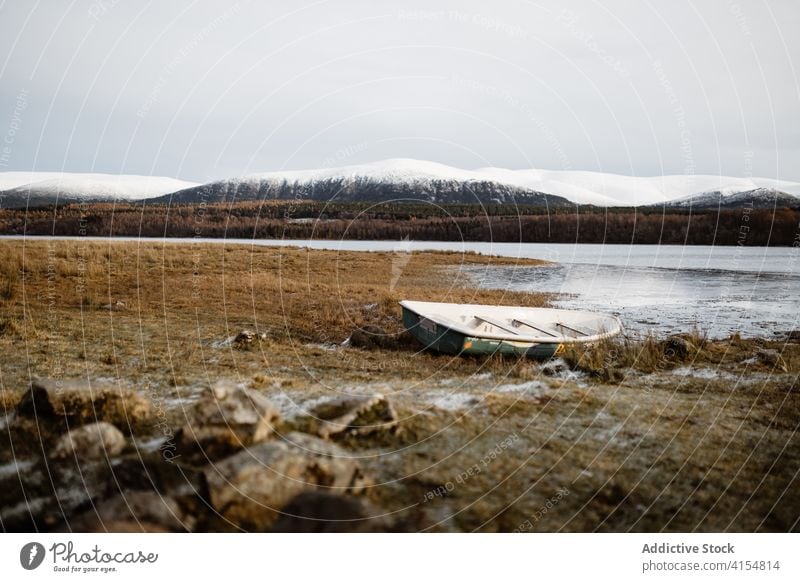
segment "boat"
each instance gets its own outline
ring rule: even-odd
[[[585,311],[507,306],[429,302],[404,300],[400,302],[403,312],[403,323],[414,338],[427,348],[447,354],[503,354],[529,357],[535,359],[546,359],[560,355],[568,344],[596,342],[622,333],[622,322],[615,316]]]

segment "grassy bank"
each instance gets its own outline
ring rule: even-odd
[[[169,422],[179,427],[196,394],[218,378],[229,378],[265,393],[288,418],[297,407],[340,393],[383,393],[394,401],[402,430],[345,443],[374,481],[366,496],[380,514],[391,514],[394,530],[601,531],[783,531],[799,529],[800,503],[796,479],[800,468],[800,386],[800,343],[739,339],[708,342],[699,334],[634,342],[621,340],[567,352],[563,362],[541,364],[525,360],[457,358],[421,352],[402,332],[398,300],[407,299],[544,306],[547,296],[473,289],[458,266],[536,264],[470,254],[426,253],[345,253],[243,246],[43,241],[3,241],[0,333],[2,402],[9,411],[33,376],[105,378],[157,398]],[[254,341],[240,344],[233,339],[243,328],[255,331]],[[371,331],[354,346],[341,344],[364,327]],[[0,446],[0,464],[11,461],[11,447]],[[142,441],[152,437],[147,431],[134,437]]]
[[[542,306],[548,300],[544,295],[471,289],[458,266],[533,264],[540,263],[467,254],[431,253],[365,253],[250,247],[243,245],[190,245],[27,240],[1,242],[3,283],[0,343],[6,349],[2,365],[3,394],[12,402],[27,385],[30,375],[110,377],[167,387],[170,397],[180,397],[180,387],[206,382],[216,374],[280,378],[291,384],[307,382],[318,367],[326,377],[373,378],[371,368],[379,365],[388,374],[423,376],[438,369],[439,361],[412,348],[413,366],[399,357],[383,359],[373,353],[343,359],[328,347],[344,343],[355,330],[377,325],[385,332],[376,339],[391,351],[410,348],[403,332],[398,301],[408,297],[427,300]],[[244,328],[264,338],[241,350],[230,340]],[[469,371],[475,367],[454,359],[446,367]]]

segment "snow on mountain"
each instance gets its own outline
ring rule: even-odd
[[[87,198],[116,198],[137,200],[156,196],[196,185],[196,183],[166,177],[129,175],[50,173],[30,173],[26,176],[17,176],[24,173],[13,172],[9,178],[0,173],[0,187],[4,190],[34,190],[41,193],[48,193]],[[6,183],[15,184],[10,187],[4,187]]]
[[[411,198],[436,202],[464,202],[546,204],[564,204],[568,201],[601,206],[635,206],[661,204],[689,199],[695,196],[706,196],[709,205],[720,205],[720,199],[744,193],[765,190],[800,196],[800,183],[764,178],[740,178],[706,175],[672,175],[652,177],[636,177],[589,171],[523,169],[518,170],[490,167],[468,170],[433,162],[408,159],[391,159],[371,163],[331,168],[257,173],[201,184],[161,177],[39,172],[0,172],[0,206],[9,207],[15,203],[46,203],[56,200],[126,200],[152,199],[157,202],[205,202],[269,198],[302,198],[377,201],[401,198]],[[779,198],[783,202],[791,202],[791,198]]]
[[[570,202],[561,197],[497,180],[479,171],[464,170],[437,163],[406,159],[392,159],[368,164],[323,169],[259,173],[213,182],[158,198],[153,202],[188,203],[241,200],[274,199],[304,199],[350,201],[418,200],[439,203],[482,203],[533,204],[563,206]]]
[[[587,171],[525,169],[515,170],[493,167],[466,170],[432,162],[409,159],[390,159],[368,164],[312,170],[268,172],[248,175],[228,182],[243,184],[252,184],[264,181],[286,181],[290,183],[304,183],[341,178],[348,180],[365,179],[377,182],[407,182],[422,184],[434,181],[458,181],[470,183],[491,181],[511,187],[559,196],[579,204],[592,204],[600,206],[634,206],[655,204],[686,197],[703,192],[723,190],[733,192],[749,191],[760,188],[774,189],[793,194],[800,194],[800,183],[764,178],[739,178],[710,175],[671,175],[651,177],[638,177]]]
[[[749,206],[755,208],[769,208],[786,206],[791,207],[800,207],[800,198],[793,194],[772,188],[756,188],[748,190],[742,190],[732,187],[728,187],[717,190],[710,191],[684,197],[664,203],[665,207],[680,208],[709,209],[724,207],[729,208],[737,208]]]
[[[0,192],[16,188],[31,183],[56,178],[65,174],[57,172],[38,172],[14,171],[12,172],[0,172]]]
[[[37,204],[83,200],[89,201],[142,200],[198,185],[197,183],[170,178],[154,176],[97,174],[93,173],[23,172],[0,173],[0,207],[24,206],[29,202]]]
[[[580,204],[593,204],[601,206],[634,206],[655,204],[691,196],[697,193],[718,190],[738,192],[764,188],[776,189],[789,193],[800,193],[800,183],[761,178],[740,178],[706,175],[671,175],[652,177],[636,177],[604,173],[580,171],[512,170],[496,168],[483,168],[477,172],[505,182],[561,196]]]
[[[243,180],[253,181],[278,179],[293,182],[300,182],[338,178],[357,178],[368,179],[383,182],[420,182],[436,180],[479,181],[488,179],[478,171],[465,170],[434,162],[418,160],[397,158],[359,165],[295,171],[278,171],[252,174],[242,177]]]

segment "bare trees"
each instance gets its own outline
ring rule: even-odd
[[[24,210],[0,209],[0,232],[4,234],[102,236],[355,239],[362,240],[398,240],[407,236],[414,240],[636,244],[677,244],[789,246],[800,244],[800,209],[743,209],[690,211],[671,209],[652,209],[573,207],[549,209],[539,206],[480,205],[456,204],[442,206],[420,203],[328,203],[309,201],[250,201],[231,204],[158,205],[100,203]]]

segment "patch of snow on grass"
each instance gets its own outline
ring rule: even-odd
[[[682,368],[677,368],[672,371],[672,375],[682,377],[689,377],[708,380],[717,378],[718,374],[716,370],[709,368],[703,368],[681,367]]]
[[[437,408],[449,411],[456,411],[470,408],[479,403],[479,399],[475,395],[461,392],[440,392],[431,394],[424,400]]]
[[[21,461],[17,460],[14,460],[6,464],[0,465],[0,478],[12,476],[30,468],[34,465],[34,461],[30,460]]]
[[[724,379],[725,380],[737,380],[744,381],[745,379],[726,371],[712,368],[686,367],[679,367],[671,371],[672,375],[684,378],[694,378],[704,380]]]
[[[527,396],[532,396],[537,397],[542,395],[549,390],[548,385],[538,380],[534,380],[519,384],[504,384],[493,389],[494,392],[507,393],[514,393]]]
[[[317,403],[322,401],[326,398],[318,398],[307,401],[303,401],[295,396],[295,398],[283,391],[269,391],[264,393],[271,403],[277,408],[284,419],[292,420],[312,407]]]

